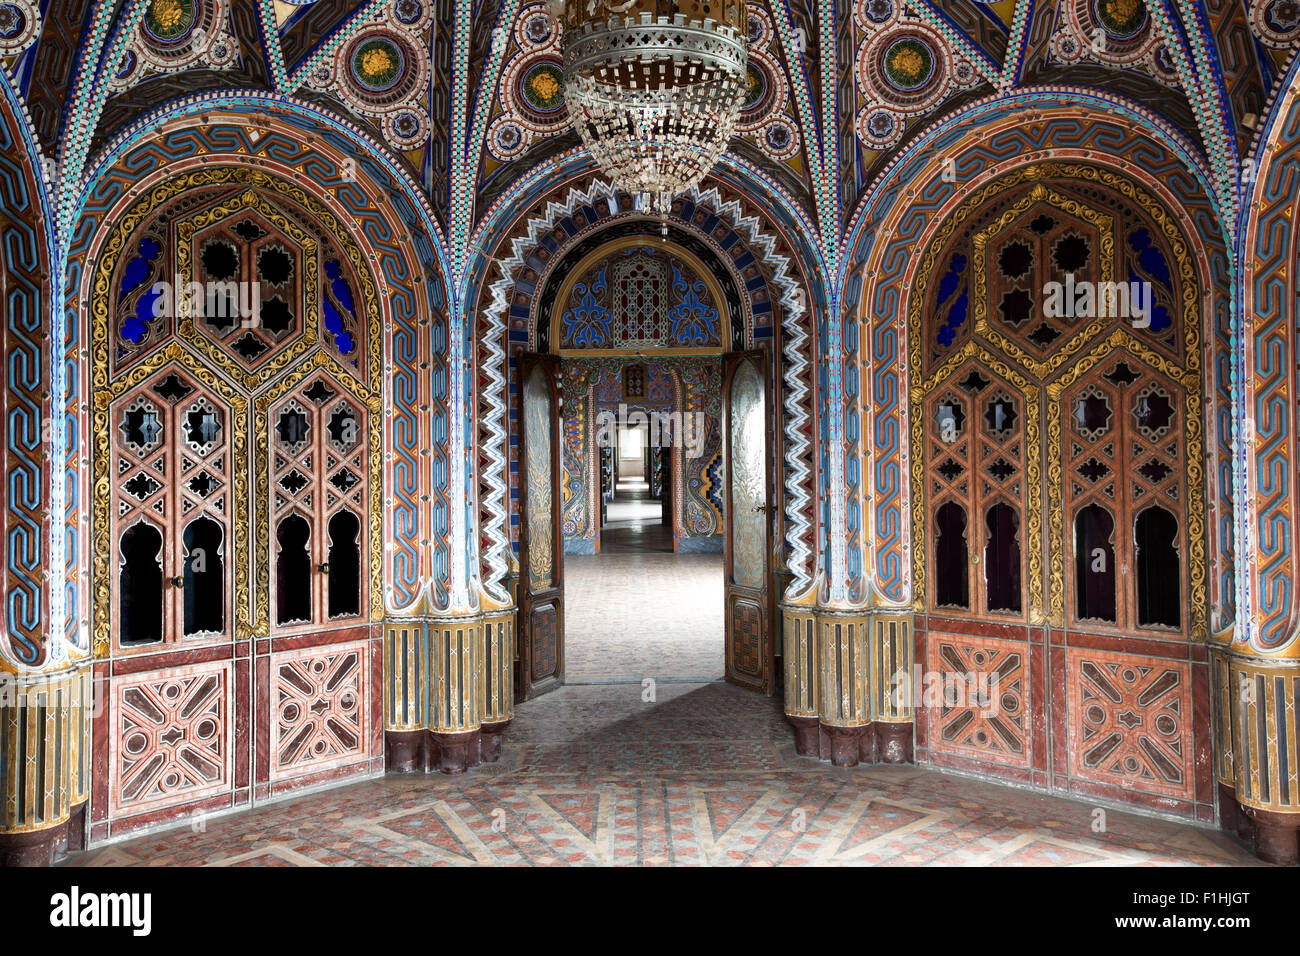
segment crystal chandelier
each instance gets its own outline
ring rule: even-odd
[[[745,0],[563,0],[565,95],[569,113],[584,144],[613,184],[632,193],[649,194],[651,203],[665,211],[673,195],[698,184],[714,165],[731,138],[747,91],[747,24]]]

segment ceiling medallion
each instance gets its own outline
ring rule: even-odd
[[[696,186],[713,167],[736,130],[741,111],[753,89],[749,78],[746,4],[740,0],[563,0],[564,97],[578,134],[612,184],[633,193],[646,194],[663,209],[673,195]]]

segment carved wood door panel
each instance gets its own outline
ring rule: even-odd
[[[269,500],[268,559],[270,622],[275,631],[324,628],[358,624],[368,618],[371,519],[368,504],[368,415],[366,406],[329,374],[321,372],[311,376],[270,407],[263,451],[268,463],[268,496]]]
[[[725,354],[722,363],[725,482],[726,545],[724,566],[726,635],[725,672],[727,681],[768,695],[774,692],[773,667],[773,603],[775,591],[772,556],[771,396],[766,377],[766,353],[757,350]]]
[[[525,353],[520,356],[520,413],[521,443],[519,477],[520,499],[520,560],[518,641],[515,684],[518,700],[527,700],[563,685],[564,665],[563,544],[561,519],[562,481],[560,462],[559,390],[559,356]]]
[[[147,650],[178,642],[228,639],[235,632],[236,568],[243,535],[232,536],[234,511],[239,494],[231,475],[241,476],[234,447],[235,417],[228,403],[183,368],[172,366],[149,377],[114,402],[110,415],[112,470],[112,511],[109,521],[112,546],[111,607],[115,609],[110,626],[117,651]]]
[[[1031,549],[1036,537],[1026,533],[1041,520],[1038,513],[1025,507],[1040,494],[1038,460],[1037,392],[1012,385],[982,364],[970,361],[933,388],[925,403],[925,510],[932,532],[923,569],[930,605],[941,613],[1025,623],[1033,610],[1042,613],[1042,582],[1032,580],[1033,573],[1041,574],[1041,562]]]
[[[1065,597],[1068,627],[1084,630],[1119,630],[1137,636],[1187,635],[1188,571],[1186,451],[1184,439],[1185,393],[1179,385],[1126,352],[1117,351],[1065,389],[1060,407],[1062,439],[1065,460],[1063,525],[1066,542]]]

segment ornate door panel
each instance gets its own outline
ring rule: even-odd
[[[1037,390],[1024,395],[1025,379],[1016,388],[983,365],[970,361],[932,387],[925,405],[925,495],[920,499],[933,532],[923,564],[917,564],[918,580],[926,582],[931,606],[945,613],[1016,622],[1028,621],[1031,607],[1041,617],[1042,601],[1041,558],[1032,546],[1041,541],[1039,509],[1026,510],[1025,504],[1040,493]]]
[[[943,762],[961,766],[987,761],[1028,773],[1037,746],[1031,698],[1038,688],[1026,623],[1043,621],[1042,492],[1039,391],[1031,382],[986,352],[977,357],[943,367],[923,386],[922,419],[918,424],[924,451],[912,464],[922,487],[914,500],[930,531],[913,568],[918,589],[924,586],[932,615],[926,648],[925,694],[919,703],[926,708],[929,747]]]
[[[768,694],[773,693],[773,600],[775,592],[771,549],[771,515],[770,396],[765,374],[765,354],[761,350],[725,354],[722,367],[723,395],[723,431],[725,438],[725,504],[727,528],[724,570],[726,635],[725,670],[727,681]]]
[[[1200,329],[1202,301],[1187,244],[1156,199],[1103,170],[1080,165],[1034,168],[1007,174],[958,207],[923,257],[909,307],[914,589],[924,700],[918,703],[917,758],[1188,815],[1213,813],[1206,700],[1196,701],[1195,689],[1208,687],[1208,670],[1197,649],[1206,638],[1205,504]]]
[[[344,383],[346,378],[322,369],[280,388],[259,402],[257,419],[259,483],[266,489],[258,584],[271,644],[260,643],[255,657],[254,774],[259,796],[363,770],[377,747],[378,697],[373,678],[379,663],[370,628],[373,562],[379,547],[372,495],[372,457],[377,452],[370,408]]]
[[[1085,376],[1082,364],[1064,379],[1059,428],[1052,437],[1064,446],[1063,521],[1066,545],[1057,552],[1068,561],[1063,576],[1067,582],[1064,596],[1069,626],[1083,630],[1108,629],[1162,636],[1187,634],[1187,522],[1181,518],[1186,504],[1185,394],[1181,387],[1126,352],[1115,352]]]
[[[1187,390],[1162,369],[1170,366],[1152,352],[1118,349],[1081,362],[1048,391],[1053,397],[1051,444],[1059,441],[1065,465],[1059,505],[1052,509],[1063,527],[1052,536],[1065,539],[1052,551],[1064,583],[1065,646],[1053,654],[1064,685],[1053,717],[1056,734],[1064,744],[1070,788],[1112,795],[1138,790],[1162,808],[1164,798],[1195,801],[1195,733],[1193,724],[1192,671],[1185,643],[1204,626],[1204,596],[1193,598],[1193,576],[1199,576],[1193,546],[1204,531],[1190,527],[1202,512],[1199,492],[1189,492],[1189,455],[1199,452],[1198,429],[1187,430]]]
[[[366,621],[368,608],[371,522],[368,504],[368,418],[366,406],[323,371],[309,378],[271,406],[266,425],[265,454],[269,467],[269,556],[265,576],[269,578],[270,623],[274,632],[344,626]]]
[[[113,647],[120,653],[155,652],[180,642],[229,640],[236,630],[236,571],[246,588],[247,564],[239,560],[245,536],[233,520],[236,503],[243,495],[231,476],[244,477],[235,459],[243,455],[242,436],[235,449],[236,416],[228,402],[181,367],[172,366],[149,377],[116,400],[111,408],[109,442],[113,464],[112,511],[108,521],[112,553],[110,575]],[[232,541],[232,527],[240,531]]]
[[[519,479],[521,505],[520,544],[519,616],[515,687],[520,701],[557,689],[564,681],[562,526],[560,516],[562,496],[560,458],[559,395],[558,391],[559,359],[555,356],[526,353],[520,356],[521,399],[520,404],[521,449]]]

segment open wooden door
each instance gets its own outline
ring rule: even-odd
[[[725,354],[722,362],[723,416],[726,488],[725,613],[726,639],[725,672],[727,681],[766,694],[774,693],[773,660],[773,599],[775,592],[771,543],[772,536],[771,409],[766,353],[756,350]]]
[[[518,635],[515,682],[517,700],[527,700],[562,686],[564,666],[561,495],[558,372],[559,358],[551,355],[525,353],[520,356],[520,413],[521,443],[519,477],[520,497],[520,577],[518,589]]]

